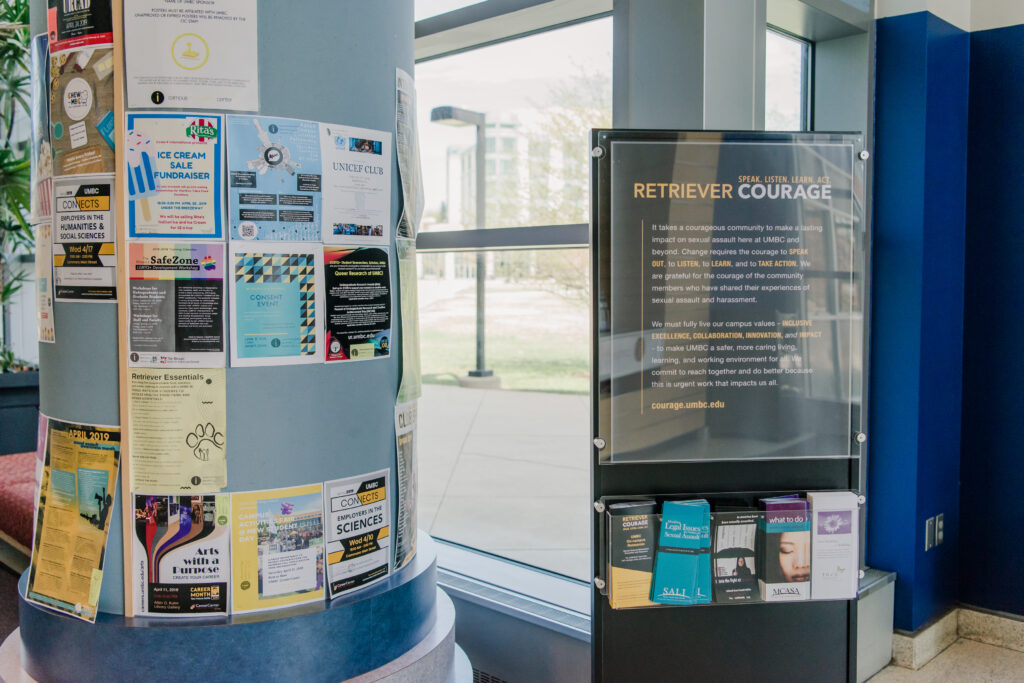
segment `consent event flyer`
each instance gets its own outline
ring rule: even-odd
[[[36,518],[32,557],[26,594],[28,600],[90,622],[95,622],[103,572],[103,563],[119,463],[120,445],[120,428],[71,423],[50,419]]]
[[[231,494],[232,544],[232,613],[252,612],[324,600],[324,558],[323,491],[322,484]]]
[[[240,111],[253,111],[259,108],[258,74],[257,3],[253,0],[218,0],[214,2],[176,2],[165,0],[133,0],[124,3],[124,13],[127,101],[130,108],[146,108],[160,105],[178,108],[211,108]]]
[[[390,356],[392,306],[389,255],[384,248],[352,248],[325,246],[323,251],[325,290],[327,361],[365,360]]]
[[[412,401],[404,404],[397,404],[395,408],[395,417],[397,457],[398,514],[397,512],[394,564],[396,570],[408,564],[413,558],[416,552],[417,530],[416,516],[417,484],[417,461],[416,454],[417,434],[417,401]]]
[[[214,493],[223,489],[227,482],[226,453],[226,394],[224,369],[169,370],[133,368],[128,372],[128,391],[130,430],[131,491],[157,491],[199,493]]]
[[[388,245],[390,237],[391,161],[391,133],[382,131],[330,124],[320,124],[321,149],[325,171],[324,178],[322,237],[324,243],[367,244]]]
[[[225,249],[222,243],[196,242],[151,243],[147,242],[130,242],[129,247],[128,266],[129,318],[129,366],[137,367],[225,367],[224,309],[225,287]]]
[[[234,115],[227,117],[228,135],[229,219],[231,239],[279,241],[319,241],[322,205],[322,172],[319,123],[296,119]]]
[[[51,41],[49,114],[50,120],[50,143],[52,155],[53,172],[54,176],[115,172],[114,141],[114,103],[113,80],[114,60],[112,47],[91,47],[57,53]]]
[[[325,482],[325,510],[327,518],[327,581],[329,597],[333,598],[341,594],[369,585],[387,577],[390,565],[390,501],[388,497],[389,470],[385,469],[364,475]]]
[[[111,204],[113,175],[61,177],[54,182],[53,273],[55,297],[56,301],[116,301],[116,259],[114,217]]]
[[[176,113],[136,113],[127,113],[125,146],[126,172],[125,187],[128,197],[129,238],[222,238],[222,119],[221,115]]]
[[[305,243],[284,243],[268,244],[230,242],[232,273],[230,281],[231,311],[231,366],[280,365],[323,362],[319,343],[322,335],[322,313],[317,309],[318,289],[322,287],[322,245]]]
[[[227,613],[228,589],[230,573],[229,537],[229,494],[175,496],[134,494],[135,533],[132,546],[132,582],[134,594],[134,613],[139,615],[188,617]]]

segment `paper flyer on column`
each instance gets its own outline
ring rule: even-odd
[[[112,44],[113,40],[112,26],[113,22],[111,0],[47,0],[47,27],[52,51]]]
[[[55,300],[60,301],[86,301],[117,302],[114,212],[112,206],[113,176],[109,175],[58,178],[54,183],[53,276]]]
[[[53,170],[54,176],[115,172],[114,139],[114,85],[113,80],[114,60],[112,47],[88,47],[60,52],[51,41],[50,46],[50,98],[49,102],[50,136]]]
[[[48,221],[35,226],[35,265],[36,287],[36,311],[38,336],[39,342],[55,343],[55,331],[53,315],[52,260],[52,223]]]
[[[185,617],[227,613],[230,570],[229,542],[230,538],[229,494],[176,496],[134,494],[135,533],[132,544],[132,584],[136,615]]]
[[[232,115],[227,117],[228,137],[229,222],[231,239],[279,241],[320,241],[322,205],[322,167],[319,123],[310,121],[273,117]]]
[[[232,578],[231,601],[233,613],[252,612],[324,600],[324,563],[323,484],[305,486],[231,494],[232,538]]]
[[[396,72],[396,143],[403,201],[403,210],[399,220],[397,232],[399,236],[415,239],[424,208],[424,198],[416,110],[416,96],[414,80],[408,73],[399,68]]]
[[[399,569],[411,561],[416,552],[417,530],[416,514],[417,500],[417,401],[396,405],[395,414],[397,456],[397,482],[398,492],[394,563],[394,569]]]
[[[129,367],[224,367],[226,358],[224,327],[225,295],[225,247],[223,243],[199,242],[130,242],[127,262],[128,272]]]
[[[366,360],[389,357],[390,353],[392,314],[392,304],[389,254],[384,248],[356,248],[324,246],[325,325],[327,346],[326,361]]]
[[[45,33],[33,37],[30,48],[30,115],[32,134],[30,150],[31,157],[30,180],[31,203],[30,214],[33,223],[51,219],[52,213],[52,156],[50,140],[49,113],[49,60],[48,37]]]
[[[28,600],[90,622],[95,622],[103,571],[103,563],[119,463],[120,428],[71,423],[50,419],[46,451],[38,503],[32,557],[26,594]]]
[[[169,2],[165,0],[130,0],[124,8],[127,103],[129,108],[147,108],[157,106],[180,108],[211,108],[239,111],[254,111],[259,109],[258,73],[257,2],[253,0],[219,0],[215,2]]]
[[[230,319],[232,366],[257,366],[312,363],[322,362],[323,313],[319,309],[323,302],[322,248],[320,244],[302,243],[257,243],[231,242]]]
[[[370,585],[388,576],[390,565],[390,525],[389,470],[385,469],[363,475],[326,482],[324,498],[327,523],[326,533],[327,577],[328,594],[330,598]]]
[[[126,162],[125,189],[128,196],[128,234],[130,238],[146,238],[219,239],[223,238],[222,219],[222,116],[206,114],[130,112],[126,118],[125,158]]]
[[[387,245],[390,240],[390,211],[392,164],[391,159],[392,133],[332,124],[320,124],[320,135],[323,164],[326,171],[324,178],[322,237],[324,244]]]
[[[218,492],[227,485],[226,455],[226,397],[224,369],[163,370],[159,369],[131,368],[128,373],[129,415],[131,420],[130,441],[130,490],[135,491],[170,491],[197,494]]]
[[[398,395],[398,403],[406,403],[418,398],[422,395],[421,381],[421,373],[417,267],[415,243],[413,239],[397,238],[396,243],[399,265],[399,288],[401,323],[402,372]]]

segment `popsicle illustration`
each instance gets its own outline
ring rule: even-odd
[[[143,217],[146,222],[151,221],[150,210],[147,198],[158,194],[150,153],[152,142],[150,138],[144,134],[133,129],[127,133],[128,192],[130,201],[135,201],[137,206],[141,209]]]

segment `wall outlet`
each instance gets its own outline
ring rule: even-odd
[[[935,544],[935,517],[930,517],[926,519],[925,542],[925,551],[931,550]]]
[[[941,513],[935,516],[935,545],[942,545],[944,538],[944,513]]]

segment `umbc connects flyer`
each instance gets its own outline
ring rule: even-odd
[[[369,585],[388,577],[390,564],[390,529],[389,470],[385,469],[359,476],[325,482],[325,512],[328,523],[327,531],[327,584],[331,598]]]
[[[178,616],[183,617],[227,613],[228,587],[230,572],[229,542],[230,538],[228,494],[211,495],[169,496],[134,494],[135,533],[132,557],[132,583],[135,596],[134,613],[140,615]]]

